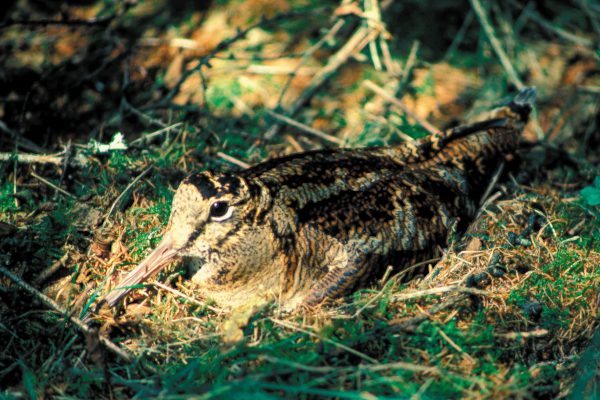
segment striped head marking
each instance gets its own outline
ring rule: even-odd
[[[202,266],[192,279],[214,297],[227,291],[231,286],[242,285],[259,272],[261,266],[265,264],[263,257],[269,257],[272,250],[272,242],[265,239],[264,224],[257,224],[254,217],[258,214],[260,196],[252,196],[248,183],[243,177],[235,174],[212,172],[203,172],[189,177],[181,183],[174,197],[169,225],[161,243],[132,271],[120,282],[119,287],[106,297],[107,304],[113,306],[130,291],[130,287],[144,281],[159,271],[177,256],[188,256],[199,262]]]
[[[232,235],[238,234],[243,225],[249,210],[252,206],[247,183],[242,177],[234,174],[207,171],[192,175],[183,181],[176,192],[173,202],[168,232],[171,237],[174,248],[182,255],[187,256],[206,257],[211,252],[218,252],[225,247]]]

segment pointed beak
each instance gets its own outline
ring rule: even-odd
[[[121,281],[117,287],[108,294],[105,298],[106,303],[111,307],[113,307],[132,290],[132,286],[136,285],[145,281],[157,273],[169,263],[177,254],[177,250],[174,249],[171,239],[171,235],[167,233],[159,245],[133,270]]]

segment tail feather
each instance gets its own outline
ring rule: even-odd
[[[507,105],[495,109],[481,116],[483,118],[476,122],[456,127],[446,131],[441,131],[421,139],[417,143],[417,148],[415,152],[414,161],[421,162],[432,157],[436,159],[448,148],[467,143],[466,147],[473,151],[471,155],[456,154],[457,159],[468,155],[476,158],[478,153],[499,154],[512,151],[518,144],[519,138],[533,108],[536,96],[536,89],[532,87],[523,88]]]

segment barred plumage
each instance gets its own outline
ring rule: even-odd
[[[466,223],[473,218],[488,180],[505,155],[515,150],[535,98],[535,89],[528,88],[521,91],[509,105],[493,110],[485,120],[439,133],[420,140],[395,147],[326,150],[303,153],[268,161],[238,173],[204,172],[191,176],[182,182],[174,198],[169,226],[162,243],[133,271],[120,283],[120,287],[105,298],[112,307],[128,292],[127,287],[145,280],[176,256],[189,256],[201,266],[192,279],[197,283],[200,293],[224,305],[242,304],[255,298],[275,298],[291,307],[300,304],[315,305],[328,298],[339,296],[379,275],[390,264],[398,270],[432,256],[446,241],[449,230],[456,221]]]

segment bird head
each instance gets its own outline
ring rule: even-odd
[[[112,308],[130,291],[132,286],[139,284],[157,273],[177,257],[192,257],[201,267],[192,280],[217,292],[219,288],[243,284],[245,275],[256,273],[263,262],[265,247],[264,240],[253,240],[265,236],[257,233],[261,228],[255,220],[260,211],[260,190],[251,190],[245,178],[237,174],[207,171],[190,176],[181,183],[177,190],[173,200],[170,218],[167,229],[160,244],[106,296],[105,300]]]

